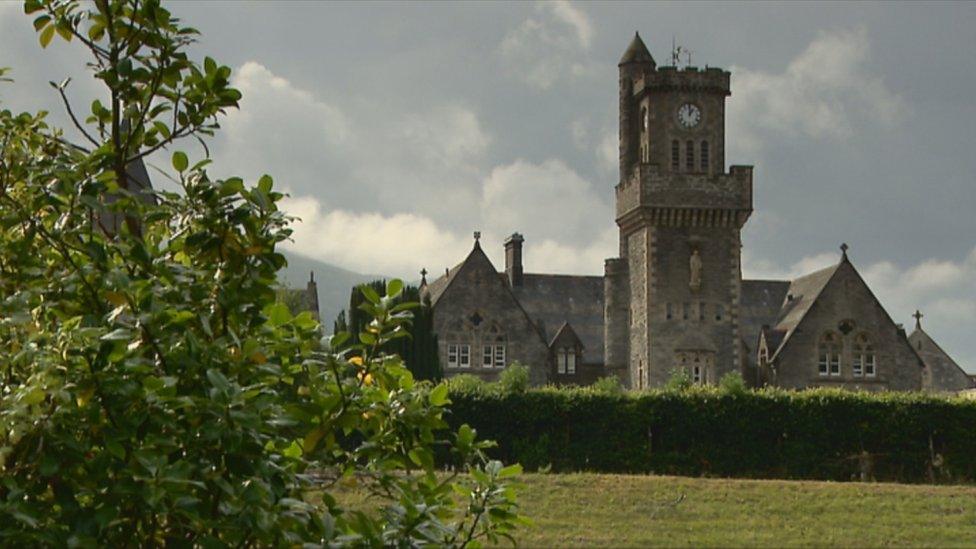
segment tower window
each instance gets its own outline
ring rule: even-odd
[[[700,302],[699,305],[699,320],[703,323],[706,319],[706,305],[704,302]]]
[[[678,140],[673,140],[671,146],[671,159],[672,168],[675,172],[680,168],[680,146]]]
[[[706,172],[708,171],[709,161],[709,146],[707,141],[703,140],[700,145],[700,165],[701,171]]]
[[[687,302],[683,304],[683,320],[689,320],[689,319],[691,315],[691,304]]]
[[[693,141],[686,141],[686,167],[688,171],[693,171],[695,167],[694,156],[694,145]]]
[[[724,316],[724,309],[723,305],[719,304],[716,305],[715,314],[715,320],[718,322],[722,321]]]
[[[667,303],[666,306],[666,319],[668,320],[672,320],[673,318],[673,304],[671,303]]]

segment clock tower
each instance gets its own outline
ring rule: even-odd
[[[725,171],[725,102],[730,93],[730,73],[717,68],[658,66],[637,34],[619,62],[619,112],[620,179],[616,187],[616,222],[619,228],[620,257],[607,260],[605,276],[605,365],[635,388],[663,385],[675,369],[684,369],[696,383],[715,383],[724,373],[742,370],[743,352],[739,323],[741,282],[740,231],[752,211],[752,166],[732,166]]]

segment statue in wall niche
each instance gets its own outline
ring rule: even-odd
[[[690,276],[689,287],[694,291],[700,290],[702,283],[702,260],[698,249],[693,249],[689,260]]]

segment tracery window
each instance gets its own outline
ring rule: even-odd
[[[853,375],[856,377],[876,377],[876,357],[875,352],[867,335],[862,333],[858,335],[854,343],[852,360],[853,364]]]
[[[506,364],[506,345],[494,345],[494,366],[497,368],[505,368]]]
[[[454,344],[448,344],[448,367],[452,368],[456,368],[458,365],[458,345]]]
[[[841,375],[841,346],[839,337],[832,332],[826,332],[821,338],[818,347],[818,374],[822,377],[836,377]]]

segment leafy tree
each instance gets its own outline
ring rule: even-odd
[[[671,371],[668,380],[665,385],[665,390],[672,391],[683,391],[688,389],[693,386],[693,382],[687,369],[683,368],[676,368]]]
[[[518,520],[512,491],[504,482],[519,469],[487,461],[472,429],[464,425],[453,433],[443,430],[448,387],[416,382],[399,357],[382,349],[406,334],[409,303],[395,304],[403,285],[392,280],[382,293],[364,290],[369,321],[358,334],[341,333],[320,346],[314,319],[307,313],[294,316],[274,298],[276,273],[286,261],[274,248],[291,233],[268,175],[249,187],[239,178],[211,179],[206,158],[194,162],[181,150],[171,153],[172,175],[181,191],[147,193],[136,186],[132,166],[183,137],[202,139],[216,131],[220,114],[237,106],[241,94],[230,86],[231,70],[206,57],[201,67],[185,54],[197,35],[154,0],[25,1],[43,47],[57,38],[82,45],[92,57],[88,67],[105,92],[82,121],[68,100],[68,81],[55,85],[85,146],[71,144],[39,114],[0,112],[0,446],[0,546],[235,546],[319,544],[402,545],[469,545],[510,536]],[[376,513],[348,512],[329,494],[329,486],[311,482],[311,471],[328,480],[346,479],[381,497]],[[469,474],[458,478],[435,475],[432,454],[435,444],[448,447]],[[309,503],[308,490],[322,491],[322,505]]]
[[[728,394],[742,394],[748,391],[748,388],[740,372],[734,371],[726,374],[720,378],[719,383],[720,390]]]
[[[594,392],[616,395],[623,394],[624,389],[619,379],[616,375],[609,375],[596,380],[590,387]]]
[[[516,361],[509,365],[499,374],[498,385],[502,392],[509,393],[523,393],[529,388],[529,368]]]

